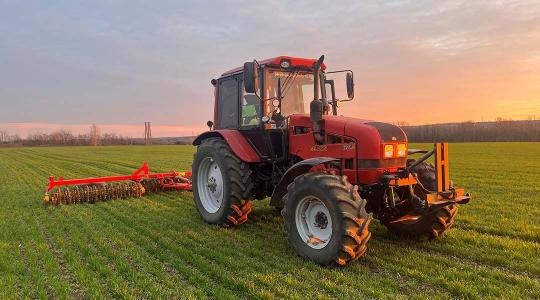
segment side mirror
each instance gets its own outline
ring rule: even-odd
[[[209,131],[210,129],[211,131],[214,124],[212,121],[208,121],[207,124],[207,126],[209,127]]]
[[[347,94],[350,99],[354,98],[354,85],[353,74],[349,72],[346,75],[346,80]]]
[[[244,62],[243,75],[243,80],[245,91],[248,93],[255,93],[257,89],[257,83],[256,85],[258,75],[257,68],[257,66],[255,62],[246,62],[245,64]]]

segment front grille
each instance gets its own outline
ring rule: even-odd
[[[407,158],[391,158],[389,159],[360,159],[358,160],[358,164],[359,168],[381,168],[398,167],[402,167],[406,166]]]

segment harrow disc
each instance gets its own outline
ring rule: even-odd
[[[48,198],[51,204],[56,204],[92,203],[103,201],[106,201],[116,199],[123,199],[137,197],[141,197],[145,190],[145,189],[139,182],[120,182],[122,183],[106,184],[96,184],[78,185],[71,187],[65,187],[59,188],[55,191],[49,193]]]
[[[162,185],[159,180],[160,179],[152,178],[149,178],[141,180],[140,184],[141,184],[145,191],[145,192],[156,193],[162,192],[164,189]]]

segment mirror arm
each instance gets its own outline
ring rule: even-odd
[[[343,69],[345,70],[332,71],[324,72],[327,74],[339,73],[348,72],[353,73],[353,71],[348,69]]]
[[[348,69],[343,69],[345,70],[329,71],[324,73],[329,74],[340,73],[347,72],[351,73],[351,75],[354,79],[354,72],[352,70]],[[346,99],[348,100],[340,100],[340,102],[344,102],[351,101],[355,98],[353,97],[351,98]]]
[[[335,89],[334,80],[332,79],[325,79],[325,87],[327,83],[328,84],[330,85],[331,99],[332,100],[327,102],[332,106],[332,113],[333,115],[337,115],[337,105],[338,99],[336,99],[335,93]]]

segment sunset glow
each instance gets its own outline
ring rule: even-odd
[[[206,10],[208,5],[171,3],[157,7],[154,3],[122,5],[107,2],[82,5],[66,3],[54,5],[18,2],[0,4],[0,36],[4,42],[0,46],[0,129],[23,135],[65,128],[75,133],[85,132],[89,124],[96,123],[105,131],[136,137],[144,135],[144,121],[153,121],[153,136],[191,135],[206,130],[206,121],[213,118],[213,91],[209,81],[229,69],[240,66],[246,61],[285,55],[316,58],[325,53],[328,70],[353,69],[355,76],[355,100],[342,105],[341,112],[350,116],[384,121],[417,124],[508,119],[540,119],[540,3],[532,1],[493,1],[482,3],[470,1],[439,1],[428,4],[404,1],[378,2],[350,2],[337,5],[299,1],[285,5],[274,3],[245,3],[240,6],[216,2],[214,12]]]

